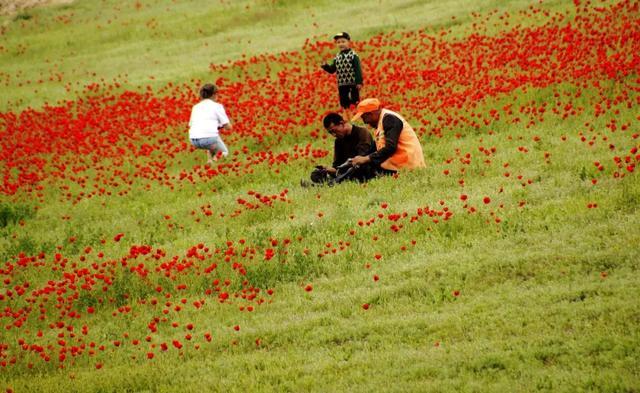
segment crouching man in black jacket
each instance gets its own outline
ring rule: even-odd
[[[334,158],[331,167],[319,166],[312,172],[311,177],[312,182],[318,184],[324,183],[333,180],[337,177],[341,180],[350,180],[365,181],[375,177],[375,172],[372,166],[366,165],[362,165],[355,168],[349,167],[349,173],[345,176],[340,176],[345,173],[337,173],[342,169],[340,166],[355,156],[365,156],[376,151],[375,143],[369,131],[365,128],[357,126],[345,121],[339,113],[329,113],[323,120],[323,124],[328,133],[335,137],[334,146]]]

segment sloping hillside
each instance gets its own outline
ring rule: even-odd
[[[640,3],[631,1],[590,2],[477,2],[353,1],[338,8],[330,2],[282,1],[215,2],[203,9],[202,2],[84,1],[29,10],[30,19],[9,18],[0,40],[4,111],[0,113],[0,328],[0,387],[12,392],[197,391],[636,391],[640,385],[638,246],[640,106]],[[337,52],[330,36],[341,29],[352,32],[365,74],[364,96],[377,96],[386,107],[398,111],[414,126],[424,150],[427,168],[358,184],[306,188],[299,185],[315,165],[332,163],[333,139],[322,127],[322,115],[337,108],[336,80],[318,67]],[[231,152],[228,158],[207,166],[205,154],[189,145],[186,124],[200,84],[214,81],[235,128],[221,133]]]

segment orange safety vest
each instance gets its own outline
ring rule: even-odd
[[[385,147],[385,138],[383,126],[383,119],[386,114],[391,114],[399,118],[403,124],[403,128],[399,135],[397,144],[397,148],[393,155],[382,163],[381,167],[388,170],[394,170],[422,168],[426,166],[421,145],[413,129],[402,116],[392,111],[386,109],[382,109],[375,135],[376,148],[379,150]]]

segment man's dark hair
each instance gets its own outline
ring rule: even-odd
[[[216,86],[212,84],[205,84],[200,90],[200,96],[202,99],[206,99],[211,97],[215,94],[216,94],[218,90]]]
[[[340,114],[333,112],[326,115],[323,120],[323,124],[326,130],[327,129],[333,125],[337,125],[343,123],[344,121],[343,117]]]

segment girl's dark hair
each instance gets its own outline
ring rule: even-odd
[[[203,99],[211,98],[212,96],[216,94],[218,90],[216,86],[212,84],[206,84],[200,88],[200,97]]]

